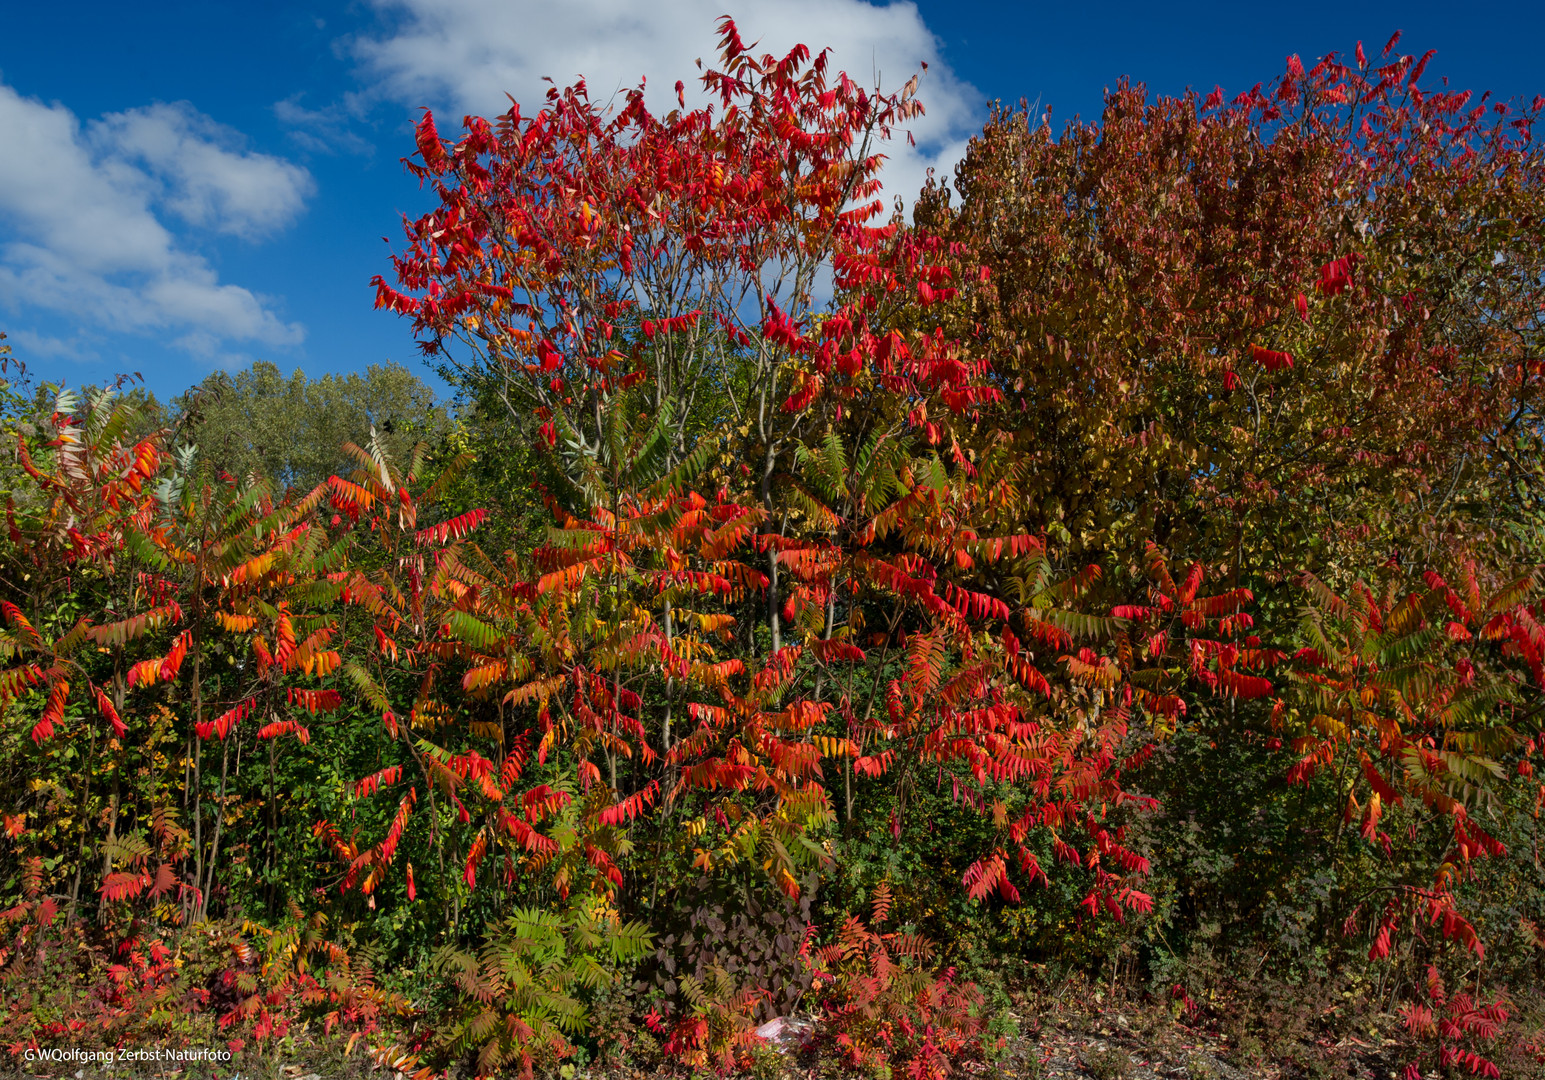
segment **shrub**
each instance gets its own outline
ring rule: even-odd
[[[953,967],[938,972],[927,967],[935,946],[920,935],[878,929],[889,919],[892,898],[888,882],[876,887],[868,927],[855,916],[849,917],[829,944],[808,950],[813,973],[812,989],[821,994],[815,1010],[824,1034],[845,1064],[880,1074],[903,1066],[914,1080],[944,1078],[961,1062],[984,1059],[983,1035],[987,1028],[982,995],[974,983],[958,981]]]

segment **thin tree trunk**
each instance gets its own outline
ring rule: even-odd
[[[853,813],[853,804],[852,765],[851,756],[845,756],[843,763],[844,779],[845,811],[844,820],[845,824],[851,824]]]
[[[612,742],[608,748],[609,778],[613,799],[617,798],[618,794],[617,744],[619,737],[620,691],[620,674],[614,674],[613,690],[611,703],[612,725]]]
[[[662,753],[668,753],[671,745],[674,689],[674,677],[667,677],[665,692],[665,713],[662,728]],[[673,612],[671,603],[667,597],[664,602],[664,629],[668,646],[674,651],[673,638],[674,634],[673,623]]]
[[[71,911],[73,916],[77,909],[84,864],[86,859],[89,836],[90,798],[91,781],[95,766],[96,727],[91,727],[87,758],[88,766],[85,772],[80,813],[82,833],[78,849],[76,869],[70,892]]]
[[[271,915],[274,910],[274,893],[273,876],[277,853],[275,783],[275,744],[270,740],[268,748],[268,784],[267,813],[268,824],[264,880],[265,906]]]
[[[203,894],[199,922],[208,917],[210,895],[212,892],[218,859],[218,852],[223,826],[224,807],[226,794],[229,759],[229,744],[227,740],[222,753],[222,767],[220,787],[216,810],[216,818]]]
[[[103,849],[109,848],[116,839],[116,826],[119,812],[120,792],[119,769],[115,767],[113,771],[113,789],[110,797],[108,831]],[[111,870],[112,861],[110,851],[104,850],[103,855],[101,875],[104,879]],[[105,922],[107,914],[107,901],[103,897],[98,904],[98,922]]]
[[[771,633],[771,653],[776,654],[781,648],[781,619],[779,595],[779,580],[776,548],[770,548],[768,552],[768,614]]]
[[[194,801],[193,817],[194,833],[194,864],[193,887],[198,890],[203,879],[204,853],[202,834],[202,740],[194,734],[193,775]],[[194,900],[194,909],[195,913],[203,907],[203,898],[197,895]]]

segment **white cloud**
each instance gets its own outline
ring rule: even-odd
[[[0,218],[8,227],[0,245],[0,299],[13,307],[47,308],[109,331],[193,333],[219,339],[294,346],[304,338],[303,327],[282,321],[261,297],[242,287],[223,283],[205,258],[185,247],[156,214],[159,207],[197,226],[253,238],[292,221],[314,188],[308,172],[272,156],[243,151],[238,136],[184,104],[154,106],[106,116],[83,129],[69,108],[26,98],[0,83]]]
[[[165,207],[190,223],[253,239],[291,222],[299,213],[316,186],[307,170],[276,157],[243,150],[239,134],[214,122],[185,102],[150,106],[109,115],[89,125],[86,139],[99,152],[102,167],[127,174],[139,169],[157,185],[153,193]]]
[[[83,333],[77,332],[72,341],[23,329],[8,331],[6,344],[13,347],[15,357],[30,365],[39,360],[68,360],[89,361],[97,359],[96,349]]]
[[[368,157],[373,154],[374,148],[370,142],[350,129],[350,122],[357,118],[346,103],[336,103],[312,110],[301,104],[302,92],[274,103],[273,110],[276,118],[287,127],[290,139],[309,152],[332,155],[342,152]]]
[[[531,114],[546,93],[545,75],[562,87],[584,74],[593,100],[603,102],[647,76],[649,107],[662,112],[674,106],[674,83],[678,78],[695,87],[696,59],[711,67],[718,57],[717,19],[725,10],[724,0],[676,0],[649,4],[620,0],[372,0],[392,26],[390,32],[356,40],[352,47],[374,92],[410,106],[454,107],[456,119],[466,113],[493,115],[508,109],[507,92]],[[763,0],[731,11],[746,42],[761,39],[757,51],[782,55],[796,44],[831,48],[831,66],[872,87],[876,73],[886,89],[897,89],[926,63],[920,94],[928,114],[912,124],[915,149],[900,135],[887,148],[886,195],[914,199],[930,166],[947,173],[963,154],[967,140],[983,119],[981,95],[941,62],[938,42],[911,2],[878,6],[859,0]],[[441,131],[450,135],[453,125],[442,122]]]

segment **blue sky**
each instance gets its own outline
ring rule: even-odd
[[[8,5],[0,45],[0,328],[37,378],[79,384],[134,370],[164,399],[217,369],[265,359],[315,375],[396,359],[423,373],[406,324],[373,308],[368,278],[387,269],[387,238],[396,243],[401,213],[425,209],[424,198],[400,167],[418,105],[436,109],[444,132],[465,112],[498,113],[506,91],[524,103],[540,99],[544,74],[565,83],[583,71],[595,97],[645,76],[662,90],[693,74],[692,59],[713,57],[713,19],[726,10],[770,48],[833,45],[837,65],[896,86],[927,61],[918,151],[896,148],[889,187],[910,196],[929,164],[946,169],[984,118],[988,100],[1038,99],[1061,118],[1098,116],[1102,90],[1127,74],[1160,94],[1221,84],[1230,95],[1278,75],[1289,53],[1311,59],[1365,40],[1374,54],[1400,28],[1400,52],[1439,50],[1428,75],[1504,97],[1545,92],[1545,6],[1534,4],[1011,4],[961,0],[875,5],[856,0],[654,0],[544,0],[355,0],[349,4],[158,2]]]

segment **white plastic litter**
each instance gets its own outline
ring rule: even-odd
[[[756,1028],[756,1035],[765,1040],[776,1050],[782,1054],[800,1050],[808,1040],[813,1026],[809,1021],[782,1017],[777,1017]]]

